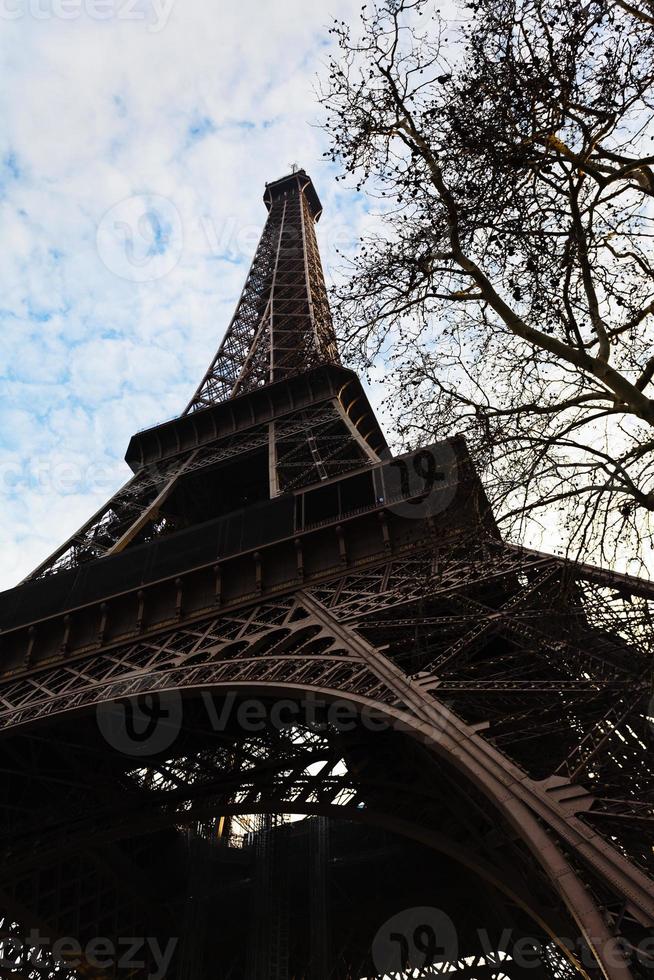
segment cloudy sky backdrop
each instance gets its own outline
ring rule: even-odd
[[[247,0],[213,5],[206,0],[0,0],[0,44],[3,66],[0,117],[0,588],[11,587],[90,516],[129,475],[122,458],[132,432],[180,412],[198,383],[228,323],[266,215],[261,199],[265,181],[278,178],[296,161],[312,174],[326,208],[318,235],[327,271],[335,266],[335,248],[351,248],[370,217],[365,197],[333,180],[336,172],[323,158],[325,143],[314,88],[330,44],[326,28],[332,17],[355,18],[361,6],[358,0]],[[142,220],[147,211],[158,215],[156,228]]]

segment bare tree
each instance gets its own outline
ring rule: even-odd
[[[654,385],[652,228],[654,195],[652,105],[654,98],[654,5],[648,0],[474,0],[463,7],[459,22],[443,22],[430,0],[383,0],[363,8],[359,24],[334,23],[338,48],[320,93],[332,142],[330,155],[356,183],[384,201],[381,235],[365,239],[334,299],[348,355],[369,366],[381,353],[392,368],[389,404],[403,439],[411,444],[456,431],[465,433],[507,534],[519,535],[556,515],[566,547],[601,560],[614,560],[617,552],[637,560],[649,555],[654,527]]]

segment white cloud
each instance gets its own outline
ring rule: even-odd
[[[355,17],[361,4],[356,0],[242,0],[237,4],[210,5],[204,0],[176,0],[165,19],[166,3],[144,0],[128,8],[145,19],[126,20],[123,0],[0,0],[0,49],[5,67],[0,100],[0,396],[0,462],[14,474],[0,473],[0,588],[10,587],[78,527],[129,474],[122,458],[131,432],[181,411],[208,364],[228,323],[266,214],[261,200],[265,181],[277,178],[296,160],[313,175],[326,210],[319,234],[327,266],[334,257],[335,227],[347,221],[354,234],[364,218],[363,202],[333,182],[333,171],[323,160],[324,136],[313,124],[319,116],[312,87],[324,56],[330,16]],[[98,225],[108,210],[133,195],[163,195],[180,214],[183,244],[177,265],[164,277],[142,284],[117,275],[101,261],[96,244]],[[65,478],[66,466],[77,475],[68,487]],[[98,19],[95,12],[113,11],[111,18]],[[68,20],[52,15],[57,10],[71,13]]]
[[[316,125],[315,75],[327,57],[327,25],[333,16],[353,20],[361,0],[241,0],[236,4],[210,4],[203,0],[88,0],[0,0],[0,47],[4,68],[0,105],[0,429],[0,589],[12,586],[79,527],[130,474],[122,458],[132,432],[181,412],[203,374],[229,322],[265,218],[262,196],[265,182],[282,175],[295,160],[311,172],[326,209],[317,230],[328,278],[338,248],[349,248],[372,221],[363,198],[333,180],[334,171],[322,156],[326,140]],[[160,230],[168,238],[161,262],[175,249],[175,262],[162,277],[144,282],[114,261],[126,256],[98,251],[98,230],[107,214],[119,221],[130,212],[130,198],[154,195],[167,199],[180,221]],[[136,272],[153,233],[146,227],[144,241],[133,240]],[[373,377],[372,400],[379,406],[383,393],[383,368]],[[62,5],[77,15],[67,20],[53,15]],[[129,10],[142,19],[126,19]]]

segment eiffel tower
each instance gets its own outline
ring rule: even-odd
[[[0,595],[1,964],[5,977],[104,977],[356,978],[451,975],[454,980],[531,977],[650,977],[654,963],[652,722],[653,583],[511,545],[502,539],[463,441],[457,437],[393,457],[358,377],[340,363],[314,229],[322,208],[310,176],[301,169],[265,186],[267,220],[233,318],[215,358],[181,416],[133,435],[125,456],[134,476],[114,497],[19,586]],[[156,954],[173,938],[175,953],[163,966]]]

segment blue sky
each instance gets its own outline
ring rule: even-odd
[[[314,93],[315,77],[327,55],[327,26],[332,16],[355,18],[361,3],[348,0],[242,0],[237,4],[212,5],[203,0],[0,0],[0,44],[4,84],[0,93],[0,515],[0,589],[12,586],[81,524],[129,475],[122,458],[132,431],[181,412],[200,379],[228,323],[266,215],[261,199],[265,181],[280,177],[295,161],[312,173],[326,209],[318,235],[325,265],[335,266],[335,247],[349,248],[370,220],[364,198],[334,180],[335,171],[322,159],[325,143]]]

